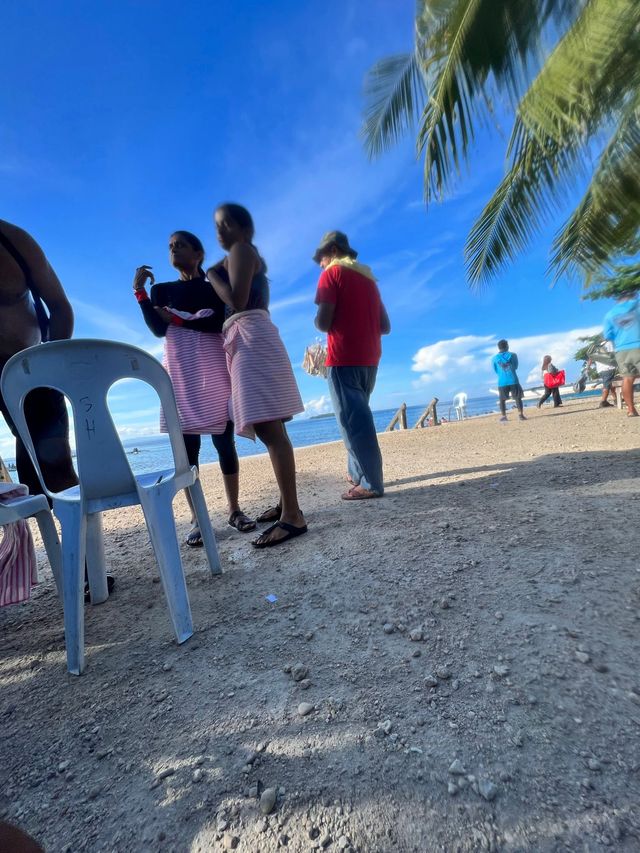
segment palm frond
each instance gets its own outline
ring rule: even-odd
[[[557,210],[557,196],[561,189],[571,185],[580,167],[579,149],[562,149],[551,139],[547,138],[544,142],[526,135],[525,129],[517,123],[513,135],[517,140],[518,156],[474,224],[465,244],[465,255],[468,279],[472,287],[478,287],[497,275],[506,262],[512,260],[529,245],[533,237]]]
[[[395,143],[414,125],[425,97],[425,89],[421,68],[415,52],[389,57],[378,62],[368,73],[365,83],[365,96],[368,102],[365,114],[365,121],[362,131],[364,137],[365,147],[369,157],[375,157]]]
[[[624,103],[630,93],[637,89],[640,82],[640,34],[638,4],[637,0],[591,0],[558,44],[523,98],[518,108],[518,115],[529,132],[553,138],[560,144],[575,134],[586,136],[593,132]]]
[[[640,91],[635,102],[630,104],[601,156],[588,188],[579,204],[554,240],[551,264],[557,277],[565,273],[597,273],[619,255],[631,252],[637,247],[640,234]]]
[[[489,117],[487,105],[495,88],[506,91],[514,103],[522,92],[529,77],[531,62],[540,59],[540,41],[542,32],[552,15],[563,16],[568,20],[583,6],[583,0],[527,0],[503,0],[497,5],[494,0],[427,0],[424,5],[431,15],[430,19],[422,18],[423,52],[431,61],[426,75],[428,99],[421,117],[417,142],[418,154],[424,153],[424,177],[425,199],[442,198],[461,160],[467,159],[477,120]]]

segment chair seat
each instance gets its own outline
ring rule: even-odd
[[[106,511],[139,504],[140,502],[138,492],[132,492],[87,500],[87,512],[90,513]],[[175,469],[166,469],[161,471],[151,472],[135,476],[136,482],[143,488],[148,489],[163,482],[175,477]],[[73,503],[80,501],[80,486],[74,486],[55,494],[54,503],[59,501]],[[191,484],[194,478],[188,476],[177,478],[176,488],[181,488]]]
[[[49,505],[45,495],[25,495],[12,498],[8,501],[0,502],[0,525],[6,524],[21,520],[40,512],[49,510]]]

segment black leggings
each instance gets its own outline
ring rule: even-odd
[[[562,403],[559,389],[558,387],[550,388],[545,387],[545,390],[543,394],[540,398],[537,405],[540,407],[544,404],[549,397],[553,396],[553,401],[554,407],[559,407]]]
[[[224,433],[217,435],[211,435],[212,442],[218,454],[220,467],[223,475],[231,475],[239,473],[239,463],[234,438],[234,423],[229,420]],[[199,453],[201,445],[201,434],[183,434],[189,465],[199,466]]]

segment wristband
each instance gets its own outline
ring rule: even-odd
[[[135,290],[134,293],[136,300],[140,303],[147,301],[149,301],[149,297],[144,288],[140,288],[142,289]]]

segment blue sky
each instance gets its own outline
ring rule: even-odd
[[[321,234],[336,227],[347,232],[362,261],[374,267],[392,322],[373,399],[375,409],[427,402],[435,394],[445,401],[459,390],[482,396],[493,383],[490,360],[497,337],[507,337],[520,356],[522,384],[537,383],[540,358],[548,351],[570,376],[578,372],[568,361],[576,336],[598,328],[608,304],[580,302],[578,285],[561,282],[552,289],[545,273],[551,230],[534,243],[529,252],[481,294],[471,293],[465,281],[462,251],[467,230],[502,173],[506,137],[494,133],[480,137],[468,172],[449,201],[423,208],[421,165],[416,162],[411,139],[372,164],[366,158],[360,137],[364,72],[379,58],[408,49],[413,39],[413,0],[270,0],[168,3],[164,0],[99,3],[26,0],[3,9],[2,89],[0,93],[0,216],[29,230],[42,245],[67,290],[76,312],[76,336],[113,338],[133,343],[160,355],[162,344],[147,331],[130,288],[135,266],[152,264],[158,281],[174,279],[165,248],[171,231],[182,227],[200,235],[214,262],[219,256],[212,223],[212,211],[221,200],[241,201],[253,212],[257,244],[270,265],[273,317],[287,346],[309,415],[329,410],[324,380],[306,376],[300,367],[305,346],[315,340],[313,298],[319,269],[310,260]],[[153,398],[122,386],[112,400],[124,436],[155,432],[158,418]],[[1,428],[0,451],[9,454],[8,432]]]

